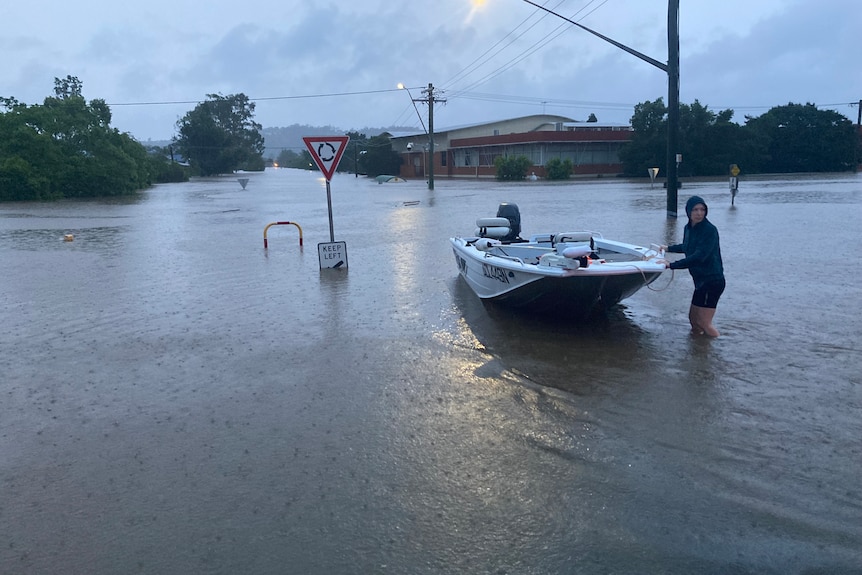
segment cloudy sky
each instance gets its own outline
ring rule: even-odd
[[[0,95],[35,105],[53,93],[54,77],[76,76],[83,82],[85,99],[103,98],[113,109],[113,125],[143,141],[172,138],[176,121],[210,93],[244,94],[256,102],[256,120],[266,128],[302,124],[357,130],[367,127],[421,126],[407,92],[396,88],[401,81],[417,99],[430,82],[446,101],[435,106],[435,129],[546,112],[584,121],[593,112],[601,122],[628,122],[636,103],[667,96],[667,76],[661,70],[521,0],[340,1],[258,0],[170,0],[83,0],[76,2],[29,0],[4,3],[0,40]],[[862,90],[862,11],[858,0],[682,0],[680,10],[681,102],[699,101],[715,111],[733,108],[737,122],[787,103],[809,103],[837,111],[856,121]],[[667,2],[663,0],[537,0],[550,9],[661,62],[667,61]],[[427,123],[427,107],[418,107]]]

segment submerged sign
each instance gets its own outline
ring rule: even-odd
[[[337,242],[319,243],[318,248],[320,267],[322,269],[347,268],[347,255],[346,242],[341,241]]]
[[[326,182],[327,202],[329,217],[330,242],[318,244],[320,268],[347,268],[346,242],[335,242],[334,237],[330,181],[347,146],[349,136],[331,136],[317,137],[309,136],[302,139],[315,162],[324,175]]]

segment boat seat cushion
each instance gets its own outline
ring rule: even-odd
[[[500,239],[504,238],[509,235],[510,231],[510,227],[483,227],[475,229],[474,235],[476,235],[485,238],[491,238]]]
[[[499,217],[489,217],[485,218],[480,218],[476,220],[476,226],[480,228],[497,227],[510,227],[510,222],[507,218]]]

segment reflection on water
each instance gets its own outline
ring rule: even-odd
[[[481,302],[457,275],[447,237],[472,232],[476,218],[494,214],[503,200],[521,206],[524,234],[585,228],[639,244],[679,242],[685,218],[665,218],[665,191],[644,181],[583,180],[553,185],[441,180],[431,193],[422,181],[380,185],[362,178],[338,177],[331,183],[335,240],[348,243],[349,270],[320,270],[316,243],[330,241],[324,183],[313,173],[273,170],[253,175],[244,191],[232,176],[156,187],[134,199],[0,205],[0,291],[4,328],[0,333],[0,482],[6,495],[0,505],[0,572],[282,572],[288,563],[298,572],[549,573],[854,572],[862,562],[860,375],[862,310],[862,254],[822,249],[826,246],[855,246],[862,235],[862,179],[857,175],[743,178],[734,207],[724,181],[684,181],[679,205],[691,194],[702,195],[720,232],[728,284],[716,317],[720,339],[691,338],[686,317],[692,286],[687,272],[667,274],[604,316],[585,323],[547,320]],[[288,220],[302,225],[305,245],[299,248],[294,227],[271,228],[267,250],[261,234],[268,223]]]

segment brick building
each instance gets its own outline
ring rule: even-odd
[[[622,173],[622,165],[619,159],[619,149],[631,139],[632,129],[627,125],[578,122],[566,117],[553,115],[533,115],[518,118],[446,129],[434,132],[434,177],[494,177],[496,172],[494,161],[496,157],[525,156],[532,161],[531,170],[539,177],[545,177],[545,163],[552,158],[572,161],[574,175],[616,175]],[[399,176],[406,178],[421,178],[427,175],[429,138],[425,132],[390,133],[393,149],[403,157]]]

